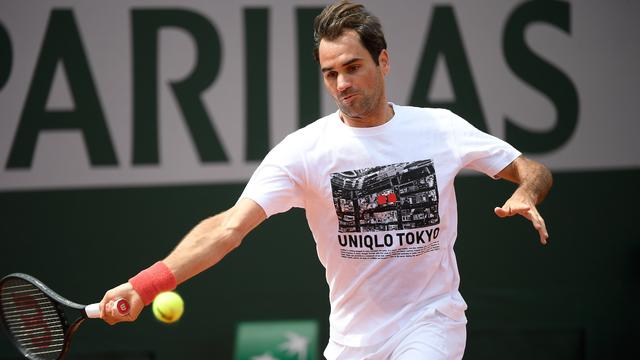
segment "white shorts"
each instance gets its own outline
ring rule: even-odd
[[[329,360],[456,360],[462,359],[464,353],[466,341],[466,317],[460,320],[454,320],[436,310],[431,310],[421,318],[382,343],[363,347],[350,347],[342,345],[330,340],[324,352],[324,356]]]

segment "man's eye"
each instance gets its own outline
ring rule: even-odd
[[[351,73],[355,72],[361,67],[357,65],[353,65],[349,67],[348,70]]]
[[[325,72],[325,77],[329,79],[335,78],[337,75],[337,73],[335,72],[327,72],[326,74]]]

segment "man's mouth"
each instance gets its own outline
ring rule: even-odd
[[[342,97],[341,96],[341,101],[346,102],[348,102],[352,100],[356,95],[357,94],[354,93],[346,95]]]

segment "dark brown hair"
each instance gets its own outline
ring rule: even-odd
[[[329,5],[315,18],[314,25],[314,50],[313,54],[316,61],[319,61],[319,47],[321,39],[334,40],[341,36],[346,29],[353,29],[358,33],[361,42],[371,55],[377,66],[378,64],[378,58],[382,50],[387,48],[386,42],[380,21],[374,15],[367,11],[363,5],[354,3],[347,0],[343,0]]]

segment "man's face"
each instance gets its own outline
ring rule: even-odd
[[[319,61],[325,86],[343,114],[354,120],[365,119],[381,109],[387,106],[385,93],[384,78],[389,69],[387,51],[383,50],[379,58],[379,65],[375,64],[370,54],[360,41],[359,35],[353,30],[347,30],[338,39],[330,40],[322,39],[319,45]]]

